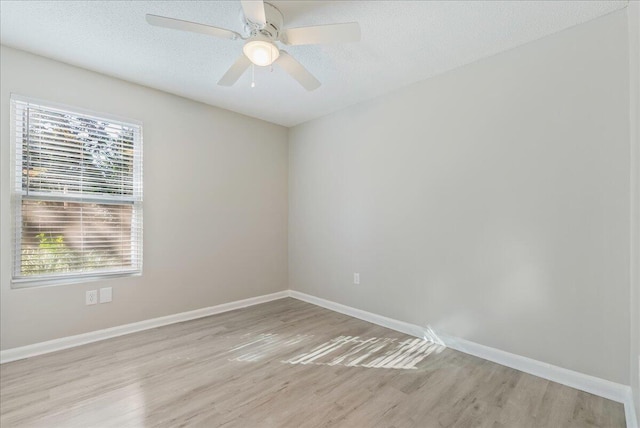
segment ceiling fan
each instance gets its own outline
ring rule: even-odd
[[[284,16],[275,6],[262,0],[241,0],[243,14],[242,19],[246,37],[236,32],[203,24],[150,14],[145,15],[149,24],[156,26],[204,34],[232,40],[245,40],[241,55],[217,83],[223,86],[232,86],[251,65],[268,66],[275,63],[283,69],[310,92],[320,86],[320,82],[295,59],[285,51],[280,49],[276,42],[291,46],[312,44],[360,41],[360,28],[357,22],[333,24],[283,29]]]

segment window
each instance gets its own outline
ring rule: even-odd
[[[12,95],[11,101],[15,168],[13,168],[14,252],[13,285],[30,285],[37,281],[61,279],[66,280],[108,275],[136,274],[142,271],[142,130],[140,124],[98,116]]]

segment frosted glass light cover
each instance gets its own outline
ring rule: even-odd
[[[256,65],[261,66],[267,66],[273,63],[279,56],[279,50],[277,46],[271,42],[259,40],[251,40],[244,45],[243,50],[244,54]]]

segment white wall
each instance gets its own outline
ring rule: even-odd
[[[292,128],[289,135],[289,281],[292,289],[453,335],[496,348],[624,384],[629,382],[630,323],[629,298],[629,88],[626,14],[623,10],[400,90],[389,95]],[[352,285],[352,272],[360,272],[361,286]]]
[[[287,129],[275,125],[70,66],[2,46],[0,53],[0,115],[1,119],[0,150],[0,233],[1,350],[265,294],[287,289]],[[90,283],[29,289],[11,289],[10,163],[9,99],[10,92],[144,121],[144,275],[138,278],[122,278]],[[85,307],[85,290],[113,286],[113,303]]]
[[[637,423],[640,427],[640,1],[631,1],[628,8],[630,66],[629,70],[630,76],[630,112],[631,174],[631,199],[632,203],[631,212],[631,254],[630,309],[631,313],[630,350],[630,384],[632,388],[637,419]]]

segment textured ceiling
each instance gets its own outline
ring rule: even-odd
[[[307,92],[279,68],[256,68],[256,88],[250,88],[250,70],[232,87],[220,87],[216,83],[241,53],[242,40],[233,41],[150,26],[145,22],[145,14],[149,13],[204,23],[242,32],[240,1],[0,1],[0,43],[13,47],[286,126],[292,126],[482,58],[520,45],[624,7],[625,1],[271,1],[285,16],[285,28],[341,22],[359,21],[363,40],[356,43],[286,47],[288,51],[322,82],[322,86],[314,92]]]

